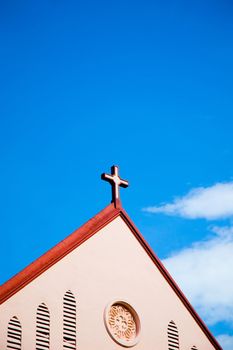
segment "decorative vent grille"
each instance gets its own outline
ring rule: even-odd
[[[169,322],[167,331],[168,337],[168,350],[174,350],[179,349],[179,339],[178,330],[174,322],[175,321],[170,321],[170,324]]]
[[[76,303],[75,298],[71,291],[67,291],[64,296],[63,299],[63,349],[76,349]]]
[[[47,307],[44,303],[41,303],[37,309],[36,320],[36,350],[44,350],[49,349],[50,335],[50,318],[49,311]]]
[[[15,315],[14,317],[12,317],[8,324],[7,337],[7,349],[21,350],[21,344],[22,332],[21,325],[19,321]]]

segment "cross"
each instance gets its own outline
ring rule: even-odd
[[[111,175],[104,173],[101,175],[101,179],[102,179],[109,182],[111,184],[112,188],[112,203],[116,204],[115,205],[116,208],[118,206],[116,205],[120,202],[119,193],[119,187],[124,187],[124,188],[128,187],[128,181],[121,179],[118,174],[119,173],[119,169],[118,166],[112,166],[111,169]]]

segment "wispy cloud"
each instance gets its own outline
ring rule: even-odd
[[[233,227],[215,227],[212,229],[215,234],[211,239],[193,244],[190,248],[184,249],[177,253],[167,258],[163,262],[188,297],[191,302],[208,324],[212,325],[222,321],[226,321],[233,325],[233,253]]]
[[[217,339],[222,346],[224,350],[232,350],[233,348],[233,336],[228,335],[226,334],[222,334],[217,337]]]
[[[169,215],[175,215],[190,219],[203,218],[208,220],[215,219],[219,219],[231,217],[233,216],[233,182],[229,182],[227,183],[218,183],[210,187],[203,187],[195,188],[182,197],[175,198],[175,200],[171,203],[164,204],[160,206],[152,206],[142,209],[147,212],[154,213],[163,213]]]
[[[214,325],[220,322],[227,322],[230,327],[233,327],[233,236],[233,227],[231,223],[229,226],[219,226],[211,227],[212,232],[211,237],[194,243],[187,248],[184,248],[164,259],[163,263],[167,268],[198,312],[208,325]],[[209,220],[233,219],[233,182],[217,183],[214,186],[194,188],[184,196],[175,198],[172,202],[165,203],[161,205],[144,208],[144,211],[152,213],[163,213],[167,215],[179,216],[184,218],[193,219],[203,218]],[[222,334],[217,338],[224,350],[233,350],[233,336],[226,334]]]

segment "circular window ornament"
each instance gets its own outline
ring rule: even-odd
[[[119,301],[112,303],[106,307],[105,311],[105,315],[104,319],[106,328],[109,334],[116,342],[125,347],[131,347],[137,344],[140,329],[140,325],[139,318],[135,310],[127,303],[123,301]]]

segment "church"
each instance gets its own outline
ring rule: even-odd
[[[112,188],[112,200],[109,205],[74,232],[19,273],[2,285],[0,293],[0,350],[12,349],[16,350],[95,350],[117,350],[128,348],[139,350],[216,350],[222,349],[158,258],[154,253],[122,207],[119,194],[120,187],[128,187],[128,182],[120,178],[118,166],[113,166],[110,174],[102,174],[102,179],[108,181]]]

